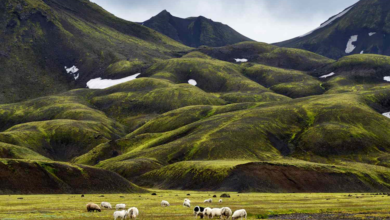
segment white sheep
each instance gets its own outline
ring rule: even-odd
[[[128,209],[127,214],[131,220],[132,218],[136,219],[136,218],[139,214],[139,210],[135,207],[130,207],[132,208]]]
[[[188,202],[191,203],[191,201],[190,200],[186,198],[185,200],[184,198],[184,202]]]
[[[114,207],[116,207],[116,210],[123,209],[127,208],[126,207],[126,205],[124,204],[118,204]]]
[[[240,218],[243,219],[243,218],[247,219],[247,213],[245,209],[243,209],[235,211],[233,215],[232,216],[232,220],[235,220]]]
[[[221,210],[221,218],[225,219],[229,219],[230,217],[231,215],[232,217],[232,211],[231,209],[227,207],[223,207]]]
[[[212,209],[209,207],[205,208],[204,207],[203,215],[209,218],[211,217],[212,213]]]
[[[120,211],[115,211],[113,215],[114,216],[114,220],[116,220],[118,218],[122,219],[126,219],[127,214],[128,213],[124,210]]]
[[[222,209],[220,208],[214,208],[212,209],[211,210],[211,218],[218,217],[223,218],[221,217],[222,215]]]
[[[221,200],[220,198],[219,203],[222,203],[222,199]]]
[[[110,203],[106,202],[101,202],[101,207],[103,208],[112,209],[112,207]]]
[[[204,200],[204,203],[212,203],[212,199],[206,199],[208,200]]]
[[[188,201],[184,201],[183,206],[186,207],[191,207],[190,202]]]
[[[163,207],[167,207],[170,206],[169,202],[164,200],[161,202],[161,206]]]

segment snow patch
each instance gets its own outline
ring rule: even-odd
[[[248,59],[242,58],[243,59],[235,58],[235,60],[237,63],[241,63],[239,62],[243,63],[248,62]]]
[[[81,73],[78,73],[79,70],[75,65],[69,68],[67,68],[67,66],[64,67],[67,73],[73,75],[74,79],[77,80],[79,78],[80,74]]]
[[[340,13],[331,18],[327,21],[320,25],[321,26],[301,36],[298,37],[304,37],[312,33],[317,30],[325,27],[329,25],[334,21],[339,18],[343,16],[350,11],[353,7],[352,5],[351,7],[346,9]]]
[[[376,32],[370,32],[368,35],[371,37],[372,36],[376,34]]]
[[[87,87],[90,89],[105,89],[110,87],[136,79],[141,73],[139,73],[120,79],[113,80],[111,79],[102,79],[101,77],[89,80],[87,83]]]
[[[196,86],[197,85],[197,81],[193,80],[195,79],[191,79],[187,81],[189,82],[188,83],[191,85]]]
[[[390,82],[390,76],[385,76],[384,79],[385,81]]]
[[[325,75],[324,75],[318,78],[325,79],[334,75],[336,74],[333,72],[332,73]]]
[[[360,53],[360,54],[364,54],[364,50],[363,49]]]
[[[347,44],[345,52],[348,54],[352,52],[353,52],[353,50],[357,47],[352,44],[352,43],[357,41],[358,39],[358,35],[354,35],[352,36],[351,36],[348,42],[347,43]]]
[[[383,113],[383,116],[390,118],[390,112],[386,112],[388,113]]]

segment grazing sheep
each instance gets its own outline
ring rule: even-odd
[[[116,210],[123,209],[127,208],[126,207],[126,205],[124,204],[117,204],[116,206]]]
[[[204,209],[203,214],[205,216],[209,218],[211,218],[212,214],[212,209],[208,207]]]
[[[205,203],[212,203],[212,199],[208,199],[203,202]]]
[[[163,207],[167,207],[170,206],[169,202],[164,200],[161,202],[161,206]]]
[[[136,219],[136,218],[139,214],[139,212],[137,208],[135,207],[131,207],[133,208],[128,209],[128,212],[127,213],[130,219],[132,219],[132,218]]]
[[[221,200],[220,198],[219,203],[222,203],[222,199]]]
[[[186,198],[185,200],[184,198],[184,202],[190,202],[188,203],[192,202],[190,200]]]
[[[243,219],[243,218],[247,219],[247,213],[245,209],[243,209],[235,211],[233,215],[232,216],[232,220],[235,220],[240,218]]]
[[[231,215],[232,217],[232,211],[231,209],[227,207],[223,207],[221,211],[221,218],[225,219],[229,219],[230,217]]]
[[[189,207],[190,209],[191,206],[189,201],[185,201],[183,204],[184,207]]]
[[[194,213],[195,217],[200,216],[201,219],[203,219],[204,213],[203,213],[205,208],[203,207],[196,206],[194,209]]]
[[[212,209],[211,210],[211,218],[218,217],[223,218],[221,217],[222,215],[222,209],[220,208],[214,208]]]
[[[124,210],[120,211],[115,211],[113,215],[114,216],[114,220],[116,220],[118,218],[122,219],[126,219],[127,215],[127,212]]]
[[[110,203],[106,202],[101,202],[101,207],[103,208],[112,209],[112,207]]]
[[[93,212],[98,211],[96,212],[101,212],[101,208],[96,204],[92,203],[88,203],[86,206],[88,212]]]

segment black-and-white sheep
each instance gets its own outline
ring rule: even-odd
[[[201,216],[200,217],[202,220],[204,216],[204,209],[205,209],[204,207],[196,206],[194,209],[194,213],[195,217]]]

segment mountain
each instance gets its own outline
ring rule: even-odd
[[[390,55],[390,2],[386,0],[361,0],[357,3],[349,7],[340,13],[332,17],[321,25],[320,27],[308,33],[290,40],[275,44],[283,47],[299,48],[307,50],[335,59],[354,54],[366,53],[373,54]]]
[[[145,192],[137,186],[164,189],[209,190],[251,192],[374,192],[390,190],[390,83],[390,60],[388,56],[369,54],[353,54],[336,60],[305,50],[249,41],[218,47],[201,46],[195,49],[183,45],[149,28],[119,19],[87,0],[5,0],[0,2],[2,28],[0,34],[2,42],[1,73],[5,76],[0,83],[3,91],[0,107],[0,173],[4,176],[0,184],[0,194],[41,193],[94,193]],[[85,88],[86,82],[100,76],[113,85],[98,89]],[[123,77],[133,79],[126,82]]]
[[[192,17],[184,19],[172,16],[168,11],[164,10],[161,13],[142,23],[142,25],[149,27],[175,40],[191,47],[198,47],[204,45],[214,47],[223,46],[245,41],[252,41],[252,40],[240,34],[227,25],[217,22],[215,22],[202,16],[198,17]]]
[[[119,77],[123,74],[138,73],[145,65],[149,65],[155,59],[164,59],[172,57],[177,51],[188,50],[185,46],[165,36],[138,24],[119,19],[88,0],[1,0],[0,5],[0,73],[2,77],[0,84],[0,103],[9,103],[67,91],[73,88],[85,88],[86,82],[93,78],[100,77],[105,77],[109,74],[106,70],[109,65],[123,61],[135,67],[116,76],[111,73],[110,77]]]

